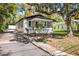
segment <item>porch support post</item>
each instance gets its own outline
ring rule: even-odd
[[[45,26],[47,29],[47,21],[45,21]]]

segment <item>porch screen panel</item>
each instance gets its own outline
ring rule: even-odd
[[[50,28],[51,26],[50,22],[47,22],[47,28]]]
[[[29,27],[31,27],[31,21],[29,21]]]

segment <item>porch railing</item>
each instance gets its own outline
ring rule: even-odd
[[[52,32],[52,28],[41,28],[43,29],[36,28],[32,29],[34,28],[29,28],[28,31],[28,33],[51,33]]]

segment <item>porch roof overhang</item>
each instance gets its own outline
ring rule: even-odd
[[[79,20],[74,20],[75,22],[79,22]]]
[[[35,18],[31,19],[33,20],[27,20],[30,21],[41,21],[48,22],[52,22],[54,20],[47,19]]]
[[[79,20],[77,19],[73,19],[72,22],[74,22],[79,23]]]
[[[54,19],[52,19],[39,14],[35,15],[34,15],[23,18],[26,19],[29,21],[57,21]]]

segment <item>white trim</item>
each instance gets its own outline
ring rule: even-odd
[[[49,20],[46,19],[34,18],[31,20],[27,20],[30,21],[47,21],[49,22],[54,21],[49,19]]]
[[[52,28],[44,28],[40,29],[36,28],[33,29],[29,28],[28,31],[29,29],[29,33],[52,33],[52,31],[53,33]]]

